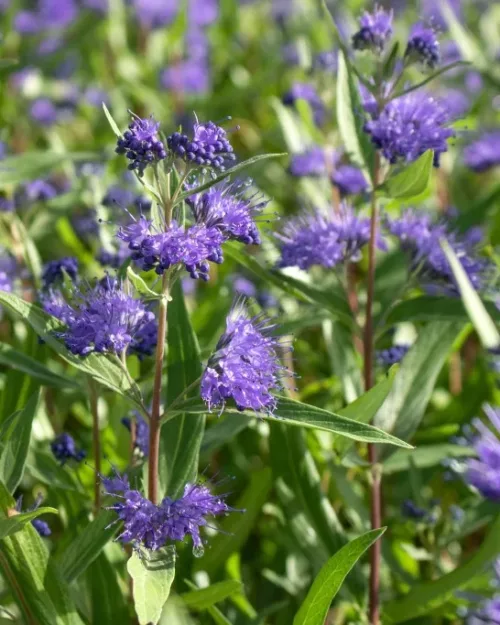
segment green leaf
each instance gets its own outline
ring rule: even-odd
[[[103,110],[112,130],[117,137],[118,138],[122,138],[122,134],[118,126],[107,107],[105,103],[103,101],[102,106]]]
[[[429,613],[443,605],[450,598],[462,587],[468,583],[484,570],[496,557],[500,550],[500,516],[497,516],[488,533],[481,543],[477,546],[473,556],[465,563],[441,578],[415,585],[405,597],[386,604],[382,620],[385,624],[400,623],[415,619]]]
[[[216,574],[219,569],[224,566],[232,553],[239,551],[246,542],[255,524],[256,519],[260,513],[262,507],[267,500],[272,484],[271,471],[268,467],[251,474],[249,485],[234,506],[236,510],[244,510],[244,513],[234,513],[225,518],[220,525],[221,532],[210,540],[210,548],[202,558],[198,559],[195,565],[195,570],[207,571],[210,577]]]
[[[359,559],[365,552],[384,532],[386,527],[368,532],[352,541],[330,558],[320,571],[293,621],[293,625],[323,625],[332,601],[339,590],[344,580]]]
[[[65,153],[45,151],[39,151],[37,152],[30,152],[19,155],[8,157],[1,162],[0,167],[0,187],[13,185],[47,176],[53,173],[55,169],[68,161],[79,162],[94,161],[99,159],[99,154],[87,152],[75,153]]]
[[[162,426],[160,445],[160,482],[162,491],[172,497],[181,495],[185,484],[196,479],[200,446],[203,438],[205,417],[202,413],[195,416],[187,414],[179,414]],[[201,357],[196,335],[191,325],[182,290],[181,282],[177,281],[172,291],[172,299],[168,308],[168,319],[169,329],[168,333],[167,380],[167,414],[169,405],[185,389],[201,376]]]
[[[62,575],[69,583],[78,578],[98,557],[106,545],[114,536],[118,530],[118,525],[113,521],[116,521],[116,514],[112,511],[105,510],[100,512],[96,519],[90,522],[83,530],[79,530],[77,535],[68,546],[58,559],[58,565]]]
[[[0,568],[4,579],[10,588],[27,625],[84,625],[71,599],[69,589],[60,576],[58,569],[54,564],[43,541],[34,528],[28,522],[22,530],[0,541]],[[15,502],[0,482],[0,519],[8,518],[8,510],[14,508]]]
[[[7,519],[0,519],[0,540],[15,533],[23,529],[25,525],[43,514],[59,514],[56,509],[49,507],[42,507],[29,512],[15,514]]]
[[[199,193],[209,188],[228,177],[234,175],[243,170],[261,161],[286,156],[286,153],[275,153],[273,154],[267,154],[257,155],[229,169],[207,182],[195,188],[179,194],[176,199],[174,206],[185,200],[186,198]]]
[[[61,341],[55,338],[54,331],[60,329],[61,325],[59,321],[46,313],[36,305],[25,301],[13,294],[0,291],[0,304],[22,317],[49,346],[65,360],[103,385],[126,397],[134,403],[136,407],[141,408],[140,397],[140,392],[136,384],[129,380],[121,368],[102,354],[91,354],[84,358],[73,355],[66,348]]]
[[[53,372],[44,365],[30,356],[15,349],[10,345],[5,343],[0,343],[0,364],[9,366],[30,376],[38,380],[44,385],[57,388],[68,388],[75,389],[79,388],[79,384],[74,380],[59,375]]]
[[[367,180],[371,180],[375,150],[368,136],[363,129],[364,124],[363,109],[358,89],[351,71],[349,60],[343,52],[339,52],[338,61],[337,86],[337,123],[340,134],[347,153],[354,164],[361,168]]]
[[[383,404],[392,388],[398,367],[391,367],[387,375],[378,383],[368,391],[363,394],[354,401],[339,411],[339,415],[363,423],[369,423],[374,419],[376,414]],[[345,454],[348,449],[352,446],[352,442],[346,438],[340,438],[335,441],[335,448],[339,454]]]
[[[462,458],[472,456],[476,454],[472,448],[451,444],[445,443],[443,444],[420,446],[409,452],[405,450],[399,450],[384,462],[384,474],[388,474],[406,471],[410,469],[410,458],[414,466],[420,469],[432,467],[438,465],[446,458]]]
[[[10,492],[14,492],[22,478],[27,457],[31,434],[32,423],[38,409],[40,394],[40,390],[30,397],[25,407],[17,413],[15,417],[10,423],[5,433],[2,433],[2,442],[3,444],[0,456],[0,479],[5,485]]]
[[[500,334],[477,293],[471,283],[459,259],[447,241],[442,238],[441,245],[449,263],[458,286],[465,309],[477,332],[483,345],[487,349],[495,349],[500,347]]]
[[[406,321],[459,321],[465,324],[468,320],[468,316],[464,306],[461,300],[456,298],[425,296],[421,296],[406,300],[396,305],[389,314],[387,318],[387,326],[391,326],[398,323]],[[500,314],[492,302],[485,303],[487,311],[491,317],[500,322]]]
[[[384,443],[407,448],[413,448],[409,444],[375,427],[359,422],[311,405],[305,404],[289,398],[279,396],[278,405],[274,415],[265,418],[271,423],[323,430],[359,441],[365,442]],[[183,411],[193,413],[205,413],[207,409],[204,403],[196,397],[176,406],[175,413]],[[226,406],[224,413],[239,415],[238,418],[255,418],[255,413],[246,411],[240,412],[235,408]]]
[[[157,293],[150,288],[142,278],[142,277],[135,273],[129,265],[127,268],[127,277],[130,281],[138,293],[148,298],[155,299],[159,299],[160,297]]]
[[[428,186],[433,166],[433,161],[434,155],[432,151],[427,151],[416,160],[404,168],[403,171],[389,177],[383,186],[383,191],[386,192],[388,197],[394,199],[407,199],[421,194],[425,192]]]
[[[191,609],[199,611],[208,609],[216,603],[224,600],[232,595],[240,592],[242,587],[241,583],[235,580],[227,580],[213,584],[209,587],[197,589],[180,595],[185,605]]]
[[[91,623],[101,625],[115,625],[119,623],[128,623],[130,619],[128,608],[121,588],[117,576],[116,567],[111,564],[103,551],[91,565],[88,570],[87,577],[90,587],[92,611],[92,618]]]
[[[377,414],[375,420],[376,425],[406,440],[410,438],[417,429],[423,417],[435,385],[438,376],[452,348],[453,344],[463,325],[451,322],[432,322],[420,330],[418,337],[403,360],[396,374],[392,388],[386,400]]]
[[[233,439],[238,434],[249,426],[250,422],[248,419],[241,420],[235,419],[230,415],[228,415],[218,420],[205,431],[200,451],[203,455],[207,456],[211,455]]]
[[[156,625],[160,618],[162,610],[169,596],[171,586],[175,576],[175,547],[165,547],[157,551],[145,553],[141,559],[135,551],[127,562],[127,570],[133,581],[133,590],[134,604],[140,625]]]

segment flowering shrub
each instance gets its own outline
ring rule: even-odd
[[[309,0],[0,0],[1,39],[0,232],[0,622],[33,625],[399,625],[490,625],[500,623],[500,399],[499,190],[500,140],[497,5],[479,0],[347,2]]]

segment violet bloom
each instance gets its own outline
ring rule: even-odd
[[[235,274],[232,278],[232,286],[235,293],[241,296],[249,298],[255,298],[257,295],[257,289],[255,285],[252,281],[241,275]]]
[[[51,535],[51,530],[48,524],[44,521],[39,518],[31,520],[31,524],[37,532],[41,537],[47,537]],[[33,511],[39,508],[42,501],[42,496],[38,495],[34,503],[31,507],[24,511],[22,509],[22,499],[23,499],[22,495],[16,500],[15,510],[20,513],[26,512],[25,513]]]
[[[384,350],[380,350],[376,351],[376,358],[378,363],[383,366],[388,367],[398,363],[402,360],[409,350],[411,346],[404,344],[397,344],[399,345],[394,345],[389,348]]]
[[[190,95],[198,95],[206,93],[210,87],[210,72],[208,62],[204,59],[187,59],[182,61],[172,64],[163,71],[160,76],[160,82],[162,87],[175,93],[182,93]]]
[[[213,122],[210,121],[203,123],[196,122],[193,127],[193,135],[191,139],[187,135],[176,132],[169,136],[167,140],[168,147],[175,156],[183,160],[190,165],[207,167],[223,171],[228,161],[234,161],[236,158],[233,152],[233,148],[227,138],[227,134],[225,130]]]
[[[438,40],[434,29],[427,27],[421,23],[417,23],[411,29],[410,34],[405,53],[405,57],[409,60],[418,62],[432,70],[440,61],[440,49]]]
[[[57,196],[57,190],[53,184],[45,180],[39,179],[40,180],[35,180],[25,183],[22,189],[22,198],[27,200],[29,202],[36,202],[50,200]]]
[[[441,154],[447,151],[447,140],[455,135],[455,131],[446,126],[451,120],[444,103],[422,91],[415,91],[389,102],[377,118],[369,121],[365,124],[365,131],[371,135],[372,141],[388,161],[393,164],[401,161],[408,162],[414,161],[427,151],[431,149],[434,153],[434,165],[439,167],[439,158]]]
[[[149,425],[139,412],[135,411],[133,418],[135,422],[135,438],[134,447],[143,457],[147,458],[149,455]],[[132,428],[132,421],[130,417],[125,417],[120,421],[130,432]]]
[[[67,329],[58,333],[65,342],[66,346],[73,354],[85,356],[92,352],[121,354],[128,349],[133,352],[139,336],[145,325],[154,321],[154,314],[147,309],[142,302],[126,294],[119,283],[107,278],[103,283],[99,283],[93,288],[77,292],[73,301],[66,308],[56,294],[51,293],[49,297],[42,298],[42,303],[46,311],[60,318],[66,324]],[[148,345],[149,355],[153,352],[154,345]]]
[[[173,21],[178,11],[178,0],[131,0],[136,13],[139,23],[144,26],[154,29],[164,27]]]
[[[444,89],[439,89],[438,96],[441,101],[445,102],[450,118],[455,119],[463,118],[469,111],[471,107],[471,103],[468,94],[460,89],[452,88],[448,88]]]
[[[341,165],[334,170],[332,176],[331,175],[332,182],[339,190],[340,194],[344,197],[350,195],[355,195],[365,192],[369,187],[368,183],[362,171],[357,167],[349,165]]]
[[[424,520],[427,516],[428,512],[425,508],[419,507],[413,500],[409,499],[403,502],[402,509],[402,514],[406,517],[415,520]]]
[[[209,359],[201,380],[201,396],[210,410],[214,407],[220,407],[222,412],[228,399],[233,399],[238,410],[250,410],[271,414],[278,403],[270,391],[282,389],[281,379],[288,371],[280,365],[278,354],[280,346],[279,340],[273,336],[274,328],[264,316],[250,317],[243,303],[238,303],[232,309],[226,320],[226,330],[220,338],[214,352]]]
[[[123,137],[118,139],[115,151],[119,154],[124,154],[132,162],[128,165],[128,169],[137,171],[138,176],[142,177],[147,166],[155,163],[166,158],[167,154],[161,141],[158,134],[160,124],[152,117],[143,119],[138,117],[134,117]]]
[[[218,0],[188,0],[188,17],[190,24],[200,27],[208,26],[216,21],[218,17]]]
[[[308,83],[294,82],[288,92],[286,92],[282,99],[283,103],[288,106],[293,106],[297,100],[305,100],[310,106],[312,110],[315,123],[319,126],[323,124],[325,117],[325,109],[323,103],[314,86]]]
[[[500,130],[495,130],[490,132],[486,132],[475,141],[467,146],[464,150],[464,163],[472,170],[479,173],[484,172],[500,164]]]
[[[338,50],[336,49],[319,52],[314,58],[313,63],[314,69],[331,73],[336,74],[338,69]]]
[[[17,13],[14,18],[14,30],[21,34],[26,35],[34,34],[38,33],[42,29],[42,25],[38,14],[33,11],[26,11],[24,10]]]
[[[184,541],[187,535],[191,536],[195,554],[200,555],[204,543],[200,534],[200,529],[208,525],[208,519],[227,514],[231,510],[224,500],[224,496],[214,496],[206,485],[186,483],[182,497],[175,499],[166,496],[158,506],[143,497],[139,491],[130,489],[127,479],[118,475],[113,478],[105,478],[103,482],[107,492],[117,498],[117,502],[108,508],[117,512],[119,522],[123,522],[123,530],[117,539],[123,542],[154,551],[168,543]]]
[[[354,49],[360,50],[364,50],[368,49],[378,53],[382,52],[392,35],[393,30],[392,26],[393,16],[393,11],[386,11],[382,8],[376,7],[373,13],[365,12],[359,20],[360,30],[353,35],[352,42]]]
[[[10,253],[3,254],[0,247],[0,290],[8,292],[12,292],[14,287],[14,282],[17,271],[17,263],[14,257]]]
[[[276,235],[281,249],[281,258],[277,267],[287,267],[296,266],[306,271],[315,265],[330,269],[347,260],[355,262],[360,260],[362,248],[368,243],[370,235],[370,222],[368,218],[361,218],[355,215],[352,208],[347,204],[343,204],[339,213],[324,215],[318,212],[304,214],[290,220],[285,226],[282,232]],[[379,248],[386,249],[383,240],[379,237],[377,244]]]
[[[437,290],[455,296],[459,293],[452,270],[440,244],[441,239],[446,239],[458,257],[475,290],[480,290],[484,287],[488,275],[489,263],[476,255],[480,243],[474,234],[472,238],[467,234],[460,236],[452,231],[446,223],[434,223],[429,215],[424,212],[407,210],[400,218],[388,221],[388,231],[400,240],[402,248],[410,253],[413,269],[419,268],[419,277],[424,280],[428,289]]]
[[[69,460],[71,459],[77,462],[81,462],[86,455],[85,451],[76,449],[76,445],[74,439],[67,433],[61,433],[51,444],[51,450],[56,459],[63,465]]]
[[[44,288],[48,288],[57,282],[64,280],[64,274],[67,274],[73,282],[77,280],[78,266],[78,262],[76,258],[72,257],[66,257],[61,259],[50,261],[43,266],[42,273],[42,280]]]
[[[30,115],[33,120],[43,126],[50,126],[56,123],[58,116],[58,110],[52,101],[47,98],[37,98],[32,104],[30,108]]]
[[[318,146],[313,146],[304,152],[298,153],[292,155],[289,170],[292,175],[298,177],[310,176],[311,177],[318,177],[325,176],[336,167],[339,159],[339,154],[333,150],[328,150]]]
[[[70,25],[78,16],[78,8],[75,0],[38,0],[38,14],[44,29],[64,28]]]
[[[500,438],[500,411],[490,406],[485,406],[484,411],[489,421],[489,425],[484,424],[480,419],[476,419],[472,422],[478,434],[471,440],[478,458],[467,459],[466,464],[465,481],[474,487],[486,498],[493,501],[500,501]]]

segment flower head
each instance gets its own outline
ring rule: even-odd
[[[138,450],[143,457],[148,457],[149,453],[149,425],[139,412],[134,412],[135,428],[135,439],[134,446],[136,450]],[[124,426],[130,431],[132,430],[132,422],[130,417],[124,417],[121,421]]]
[[[485,498],[495,501],[500,501],[500,438],[500,411],[490,406],[485,406],[484,411],[489,421],[491,428],[486,425],[479,419],[475,419],[473,423],[478,434],[472,438],[472,443],[478,458],[467,459],[465,480],[479,491]]]
[[[128,167],[131,170],[136,170],[139,176],[143,176],[146,167],[160,160],[165,159],[167,155],[162,142],[159,138],[158,133],[160,124],[152,117],[143,119],[138,117],[134,117],[123,137],[118,139],[117,146],[115,151],[119,154],[124,154],[131,162]]]
[[[434,29],[427,27],[421,23],[417,23],[412,27],[406,49],[405,54],[407,58],[421,63],[430,69],[434,69],[436,65],[440,62],[440,46]]]
[[[294,82],[289,90],[284,95],[282,99],[284,104],[288,106],[293,106],[297,100],[305,100],[311,107],[316,125],[321,126],[325,117],[325,109],[322,101],[313,84],[298,82]]]
[[[61,259],[50,261],[43,266],[42,273],[42,280],[44,288],[49,288],[55,283],[64,279],[64,273],[66,273],[72,281],[77,281],[78,266],[78,262],[76,258],[72,257],[65,257]]]
[[[412,499],[408,499],[403,502],[402,508],[402,512],[405,517],[410,518],[416,520],[422,520],[427,516],[428,512],[427,510],[423,508],[418,506]]]
[[[405,344],[398,344],[384,350],[377,351],[376,354],[377,361],[384,366],[391,366],[401,361],[409,350],[410,346]]]
[[[190,58],[171,65],[163,70],[160,76],[160,83],[163,88],[179,93],[183,93],[191,95],[205,94],[209,91],[210,85],[210,67],[206,59]]]
[[[368,243],[370,231],[370,223],[368,218],[359,218],[348,205],[344,204],[338,214],[324,215],[318,212],[305,214],[291,220],[286,224],[282,232],[276,236],[281,248],[281,258],[278,264],[279,267],[297,266],[302,269],[306,270],[315,265],[331,268],[347,260],[355,261],[359,260],[361,249]],[[383,248],[384,242],[379,237],[378,246]]]
[[[496,166],[500,165],[500,130],[497,130],[485,133],[475,141],[468,145],[464,151],[464,162],[470,169],[476,172],[484,172]]]
[[[419,91],[415,91],[390,101],[382,111],[378,117],[369,121],[365,125],[365,131],[371,135],[372,141],[390,163],[396,163],[400,161],[412,162],[429,150],[434,151],[434,165],[439,166],[439,158],[442,153],[447,151],[447,140],[455,136],[455,132],[446,126],[451,121],[445,105],[430,95]]]
[[[63,465],[70,459],[80,462],[86,455],[84,450],[77,451],[74,439],[67,433],[61,433],[51,444],[51,449],[54,456]]]
[[[382,8],[376,7],[373,13],[365,12],[361,17],[359,21],[360,29],[353,35],[352,40],[353,47],[358,50],[362,50],[369,49],[378,53],[382,52],[386,44],[391,37],[393,31],[392,27],[393,15],[393,11],[386,11]]]
[[[341,165],[334,170],[332,176],[332,183],[338,188],[341,195],[343,196],[360,194],[367,190],[369,186],[363,173],[359,168],[349,165]]]
[[[336,166],[339,159],[339,154],[335,151],[329,151],[319,146],[314,146],[303,152],[292,155],[289,170],[292,175],[298,177],[308,176],[317,177],[326,176]]]
[[[14,282],[18,268],[15,258],[10,253],[2,254],[2,248],[0,248],[0,290],[8,292],[12,292],[14,286]]]
[[[31,520],[31,524],[40,536],[45,537],[50,536],[52,532],[48,524],[44,521],[38,518]],[[24,512],[30,512],[38,509],[42,501],[42,496],[38,495],[33,505]],[[16,500],[15,510],[20,513],[22,513],[22,502],[23,498],[22,495]]]
[[[130,490],[128,480],[123,480],[118,475],[110,480],[103,480],[108,493],[115,496],[117,501],[110,509],[116,511],[119,520],[123,522],[123,530],[119,537],[122,542],[131,543],[137,547],[141,546],[154,551],[171,542],[183,542],[187,534],[191,536],[195,550],[204,546],[200,534],[200,528],[208,525],[208,518],[219,516],[232,511],[224,500],[224,496],[214,496],[206,485],[187,483],[183,495],[176,500],[166,496],[158,506],[146,499],[136,490]]]
[[[133,0],[133,5],[138,19],[141,24],[149,28],[160,28],[165,26],[173,20],[178,10],[178,4],[177,0]]]
[[[58,116],[58,112],[57,108],[51,100],[47,98],[37,98],[32,104],[30,108],[30,114],[33,120],[39,123],[43,126],[50,126],[56,123]]]
[[[249,410],[272,413],[276,406],[276,400],[271,393],[272,390],[281,388],[281,379],[285,372],[278,359],[279,341],[272,334],[274,327],[262,316],[251,318],[242,302],[238,303],[232,309],[226,321],[226,328],[208,362],[201,381],[201,396],[210,409],[214,406],[224,407],[227,401],[232,398],[239,410]]]
[[[22,189],[22,197],[28,201],[33,202],[49,200],[53,198],[57,195],[57,191],[53,184],[45,180],[40,179],[29,182],[24,185]]]
[[[175,156],[183,160],[189,164],[206,167],[223,171],[228,161],[234,161],[236,157],[233,152],[233,148],[227,138],[227,134],[225,130],[213,122],[210,121],[205,123],[195,122],[193,129],[193,135],[191,139],[186,135],[176,132],[169,136],[167,140],[168,147]]]

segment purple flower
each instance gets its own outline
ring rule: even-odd
[[[314,69],[336,74],[338,67],[338,49],[333,49],[331,50],[326,50],[319,53],[314,57],[313,64]]]
[[[412,27],[406,49],[405,55],[410,61],[414,60],[421,63],[430,69],[434,69],[440,60],[440,49],[438,40],[435,31],[421,23],[417,23]]]
[[[80,239],[87,242],[99,235],[99,225],[95,209],[91,209],[81,213],[75,213],[70,216],[71,224],[75,232]]]
[[[279,267],[297,266],[302,269],[306,270],[317,264],[329,269],[347,260],[356,261],[360,259],[361,249],[367,244],[370,234],[370,223],[368,218],[358,218],[349,205],[344,204],[338,214],[324,215],[318,212],[305,214],[290,220],[285,226],[282,233],[277,235],[281,250],[281,258],[278,264]],[[384,244],[381,238],[377,241],[379,247],[384,248]]]
[[[209,227],[216,227],[223,235],[225,239],[233,239],[246,244],[260,244],[261,240],[259,232],[253,217],[262,211],[267,204],[267,200],[262,200],[258,194],[248,195],[249,181],[239,183],[223,183],[213,186],[204,192],[188,199],[194,218],[198,224],[203,224]]]
[[[169,136],[167,140],[168,147],[174,155],[189,164],[207,167],[224,171],[227,161],[232,161],[236,158],[233,152],[232,146],[227,138],[227,134],[225,130],[211,121],[204,123],[195,123],[193,129],[193,136],[191,140],[187,135],[176,132]]]
[[[297,100],[305,100],[311,107],[316,125],[320,126],[323,124],[325,116],[325,109],[323,103],[314,86],[308,83],[294,82],[292,86],[288,92],[286,92],[282,99],[284,104],[288,106],[293,106]]]
[[[387,224],[389,232],[399,239],[403,249],[410,253],[413,267],[419,269],[420,278],[450,295],[458,295],[458,289],[448,261],[440,245],[440,240],[445,238],[455,252],[475,289],[480,290],[484,285],[488,274],[489,266],[487,262],[477,257],[476,249],[478,241],[475,235],[471,238],[469,234],[459,236],[451,230],[446,223],[433,223],[430,215],[423,212],[408,210],[399,219],[389,220]]]
[[[255,285],[252,281],[241,275],[235,274],[232,278],[232,283],[233,289],[235,293],[244,297],[251,298],[255,298],[257,294],[257,289]]]
[[[361,170],[355,166],[345,165],[341,165],[334,170],[332,176],[332,182],[339,189],[341,196],[353,195],[362,193],[367,190],[369,186]]]
[[[440,89],[438,92],[440,100],[446,103],[447,108],[450,118],[455,119],[463,118],[469,111],[471,107],[470,99],[466,92],[459,89],[451,88],[447,88],[445,89]]]
[[[138,20],[143,25],[149,28],[160,28],[172,22],[178,10],[178,0],[133,0],[132,3],[136,12]]]
[[[13,212],[15,209],[15,201],[7,197],[2,194],[1,196],[0,194],[0,212],[7,213]]]
[[[31,520],[31,524],[40,536],[47,537],[51,535],[51,531],[49,525],[45,522],[38,518]],[[38,495],[33,505],[24,512],[30,512],[38,509],[42,501],[42,496]],[[22,513],[22,500],[23,498],[22,495],[16,500],[15,510],[20,513]]]
[[[121,354],[128,349],[132,352],[139,346],[139,354],[143,355],[146,346],[142,332],[150,333],[143,327],[154,321],[154,314],[146,309],[142,302],[126,294],[118,282],[108,278],[93,288],[77,292],[71,305],[67,305],[59,294],[51,292],[47,298],[42,298],[42,303],[46,311],[62,320],[68,328],[59,333],[69,350],[74,354],[85,356],[93,352],[100,352]],[[154,345],[148,345],[148,356],[152,353]]]
[[[12,292],[17,271],[17,263],[14,257],[9,254],[3,254],[0,247],[0,290],[8,292]]]
[[[189,21],[192,25],[200,27],[208,26],[217,20],[218,16],[218,0],[189,0],[188,5],[188,15]]]
[[[23,10],[16,14],[14,21],[14,28],[18,33],[26,35],[39,33],[42,25],[39,16],[33,11],[27,11]]]
[[[298,177],[308,176],[315,177],[325,176],[336,167],[339,159],[339,154],[335,151],[322,148],[318,146],[314,146],[304,152],[292,155],[289,170],[292,175]]]
[[[183,93],[191,95],[199,95],[208,92],[210,87],[210,71],[208,63],[205,59],[187,59],[182,61],[172,64],[163,71],[160,76],[160,82],[162,87],[175,93]]]
[[[395,364],[400,362],[404,357],[410,348],[410,346],[405,344],[398,344],[384,350],[380,350],[376,352],[376,358],[379,364],[383,366],[389,367]]]
[[[57,196],[57,190],[52,183],[45,180],[40,179],[25,183],[22,189],[22,199],[31,202],[36,202],[49,200]]]
[[[479,419],[472,421],[478,434],[471,440],[478,458],[467,459],[466,466],[465,480],[474,487],[486,498],[495,501],[500,501],[500,440],[498,436],[500,432],[500,411],[489,406],[485,406],[484,411],[489,421],[491,428],[486,425]]]
[[[427,510],[418,506],[415,502],[410,499],[403,501],[402,509],[402,513],[405,517],[416,520],[423,520],[428,514]]]
[[[37,98],[32,104],[30,108],[30,114],[33,120],[43,126],[49,126],[55,124],[59,115],[56,107],[50,99],[46,98]]]
[[[360,30],[353,35],[352,42],[354,49],[361,50],[369,49],[378,53],[382,52],[386,44],[391,37],[393,31],[392,27],[393,15],[393,11],[386,11],[382,8],[376,7],[373,13],[365,12],[359,20]]]
[[[243,303],[238,303],[232,309],[226,320],[226,330],[220,338],[214,352],[210,358],[201,380],[201,396],[210,410],[215,406],[220,406],[222,411],[228,399],[233,399],[238,410],[252,410],[258,412],[272,413],[276,407],[277,401],[270,391],[282,388],[281,379],[287,371],[280,364],[278,356],[279,340],[273,336],[274,328],[264,316],[250,317]]]
[[[124,154],[131,162],[128,166],[128,170],[137,170],[137,174],[142,177],[147,166],[166,158],[167,154],[161,141],[158,136],[158,132],[160,124],[152,117],[143,119],[138,117],[134,117],[123,137],[118,139],[115,151],[119,154]]]
[[[65,272],[73,282],[77,280],[78,266],[78,262],[76,258],[72,257],[66,257],[61,259],[50,261],[43,266],[42,273],[42,280],[44,288],[48,288],[58,281],[62,281],[64,277]]]
[[[478,173],[486,171],[500,164],[500,130],[493,130],[495,131],[486,132],[475,141],[469,145],[464,150],[464,162],[469,168]]]
[[[50,290],[46,293],[40,293],[40,301],[44,310],[49,314],[58,319],[66,324],[74,319],[74,309],[67,303],[62,295],[59,291]]]
[[[170,542],[182,542],[188,534],[192,537],[194,548],[199,552],[203,545],[200,533],[200,528],[208,525],[208,518],[224,515],[231,510],[224,500],[224,496],[214,496],[206,485],[186,483],[182,497],[175,499],[166,496],[158,506],[143,497],[139,491],[129,489],[128,480],[117,476],[103,482],[105,487],[110,486],[108,493],[116,497],[117,502],[109,508],[117,513],[118,519],[123,522],[123,530],[119,537],[120,541],[133,544],[136,548],[141,546],[149,550],[155,551]]]
[[[53,454],[58,461],[60,461],[61,465],[65,464],[68,460],[72,459],[79,463],[86,455],[84,450],[77,451],[74,439],[67,433],[61,433],[51,444],[51,449]]]
[[[119,269],[131,256],[131,252],[129,247],[124,241],[119,241],[117,246],[115,246],[112,250],[103,248],[100,249],[97,255],[98,262],[104,267],[110,267],[114,269]]]
[[[45,29],[64,28],[71,24],[78,17],[78,9],[75,0],[38,0],[38,12],[41,23]]]
[[[400,161],[413,162],[428,150],[434,150],[434,163],[438,167],[440,154],[447,151],[447,140],[455,136],[455,132],[446,126],[451,120],[444,103],[421,91],[415,91],[389,102],[377,118],[369,121],[365,125],[365,131],[371,135],[372,141],[390,163],[396,163]]]
[[[149,425],[139,412],[134,412],[135,428],[135,442],[134,446],[136,450],[138,450],[143,457],[148,457],[149,453]],[[130,432],[132,427],[132,423],[131,418],[125,417],[120,421]],[[108,487],[105,488],[109,491]],[[156,329],[156,335],[157,333],[157,327]]]

